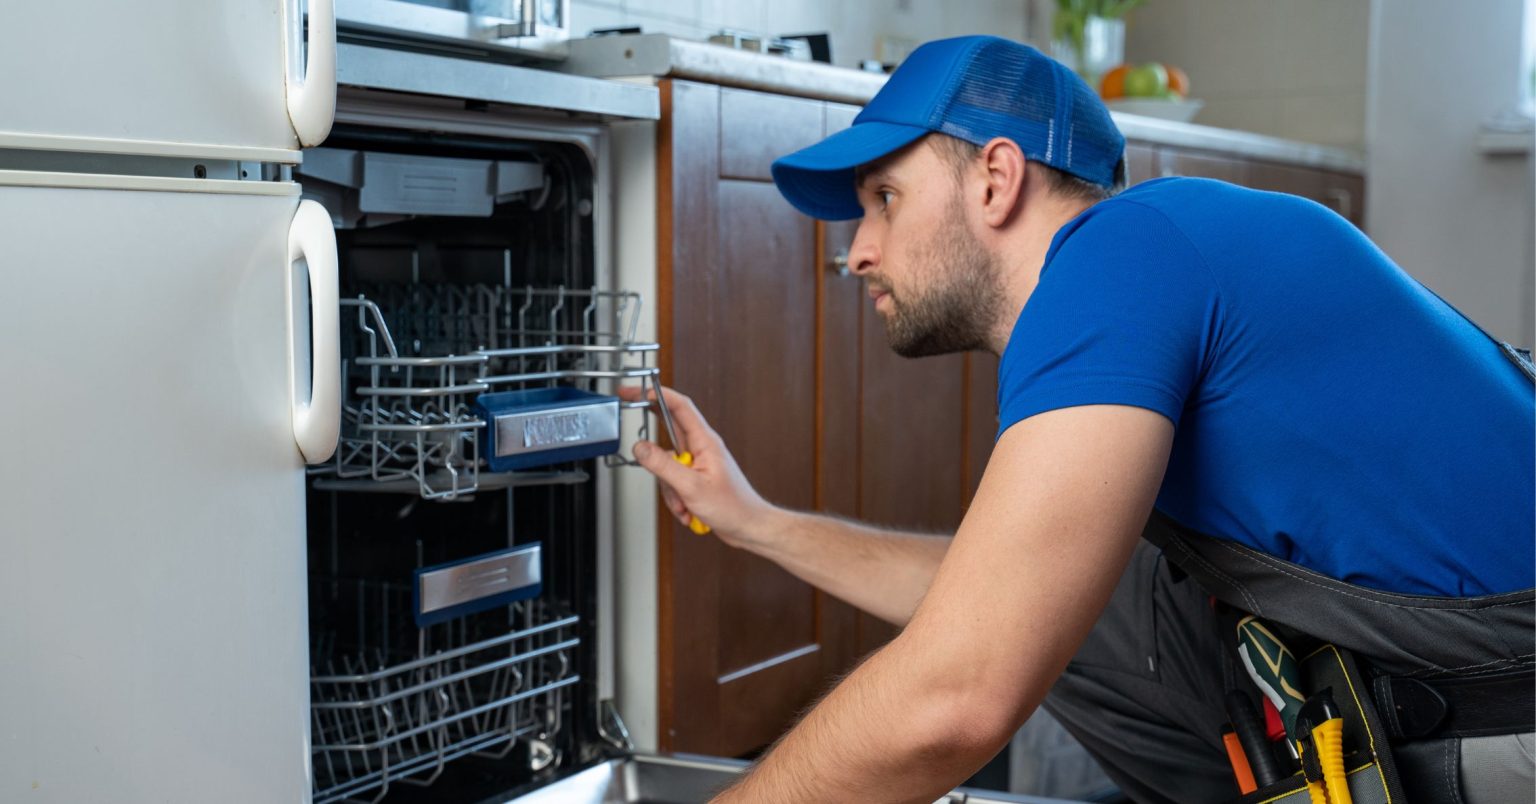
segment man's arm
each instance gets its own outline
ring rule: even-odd
[[[1103,609],[1141,532],[1162,479],[1173,436],[1172,423],[1152,411],[1122,406],[1083,406],[1039,414],[1015,424],[999,440],[971,508],[909,626],[825,697],[739,785],[724,793],[718,801],[932,801],[971,774],[998,751],[1043,698]]]
[[[635,457],[661,480],[666,505],[684,525],[696,514],[727,544],[762,555],[809,583],[865,611],[900,626],[906,623],[929,587],[951,540],[950,536],[928,535],[875,528],[825,516],[784,510],[767,503],[753,490],[718,435],[710,428],[689,398],[670,389],[663,389],[675,423],[693,458],[692,467],[684,467],[672,460],[671,453],[642,442],[635,449]],[[622,389],[620,394],[631,401],[640,399],[641,389]]]

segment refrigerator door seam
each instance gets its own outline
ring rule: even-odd
[[[191,179],[145,176],[136,176],[38,171],[17,171],[0,169],[0,186],[29,186],[63,188],[153,191],[265,196],[299,196],[300,186],[291,182],[262,182],[210,179]]]

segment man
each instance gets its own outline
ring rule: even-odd
[[[686,468],[653,444],[636,445],[636,457],[661,480],[667,506],[684,522],[697,515],[726,543],[767,556],[803,579],[905,629],[831,691],[722,801],[932,801],[990,759],[1043,701],[1136,801],[1221,802],[1238,796],[1221,744],[1222,693],[1235,685],[1204,589],[1176,579],[1159,551],[1139,541],[1152,510],[1335,597],[1398,611],[1424,605],[1516,614],[1487,639],[1447,627],[1423,641],[1393,621],[1334,616],[1343,631],[1380,627],[1394,645],[1368,657],[1420,671],[1514,670],[1529,688],[1533,562],[1533,405],[1530,379],[1472,324],[1404,274],[1352,226],[1315,203],[1204,180],[1168,178],[1113,195],[1125,143],[1094,94],[1071,73],[1032,49],[993,37],[967,37],[919,47],[849,129],[774,164],[774,179],[787,200],[812,217],[861,220],[848,263],[866,282],[893,349],[908,357],[984,348],[999,355],[1000,435],[973,503],[953,539],[891,532],[774,507],[755,493],[722,442],[684,397],[668,394],[694,462]],[[1452,778],[1473,747],[1456,736],[1423,764],[1458,789],[1413,800],[1497,800],[1471,773]],[[1529,779],[1529,760],[1516,751],[1499,766]]]

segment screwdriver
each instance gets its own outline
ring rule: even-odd
[[[673,446],[675,460],[684,466],[692,467],[693,457],[679,437],[674,425],[665,397],[659,386],[653,379],[652,388],[667,432]],[[689,526],[690,531],[697,535],[706,535],[712,530],[696,516],[691,515]]]
[[[1234,733],[1246,758],[1252,777],[1258,787],[1265,787],[1283,779],[1285,775],[1271,750],[1271,746],[1264,733],[1257,714],[1248,695],[1238,689],[1227,692],[1225,700],[1225,708]]]
[[[1238,653],[1248,673],[1260,690],[1280,714],[1288,734],[1294,742],[1300,737],[1296,729],[1296,718],[1306,698],[1300,692],[1300,671],[1296,658],[1280,639],[1261,621],[1251,615],[1240,620],[1237,627],[1239,645]]]

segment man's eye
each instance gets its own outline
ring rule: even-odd
[[[893,192],[882,190],[877,195],[881,203],[882,207],[888,207],[893,197]]]

